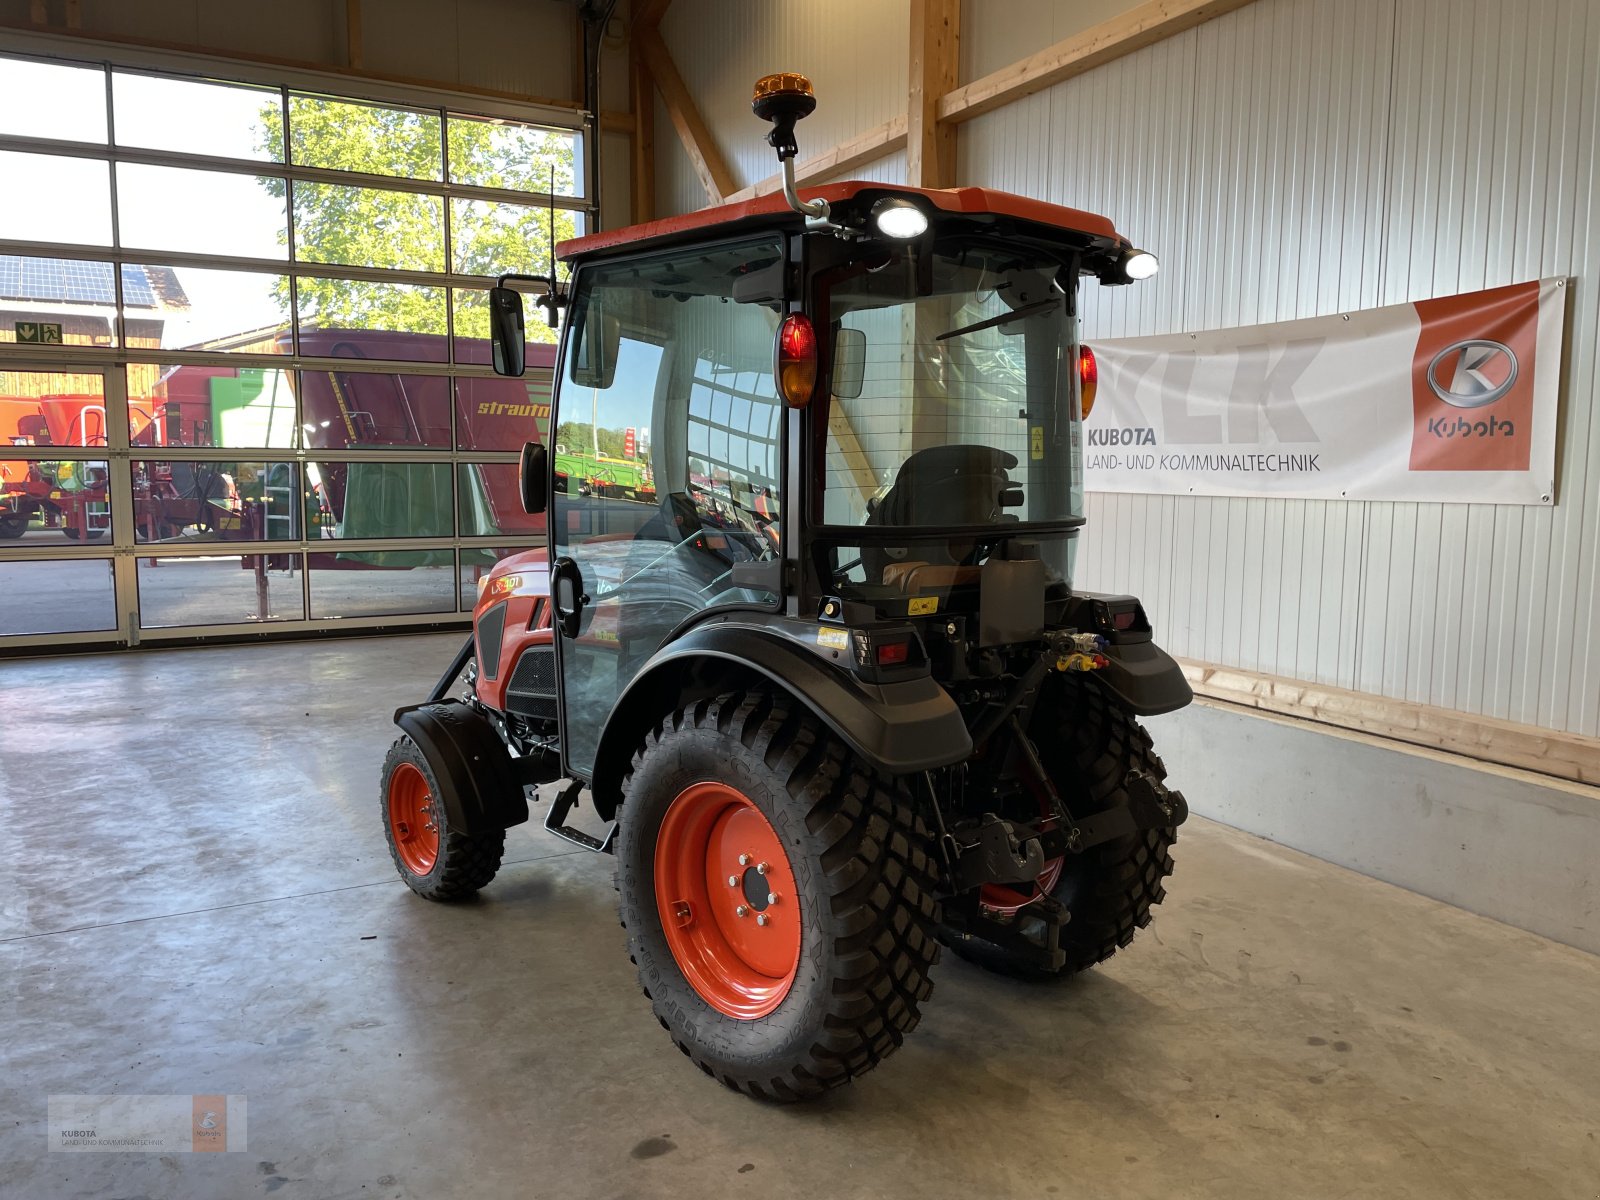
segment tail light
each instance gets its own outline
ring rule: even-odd
[[[905,664],[909,658],[910,645],[909,641],[899,641],[895,642],[882,642],[876,645],[876,657],[877,665],[881,667]]]
[[[780,391],[786,403],[792,408],[804,408],[812,398],[818,371],[817,339],[812,323],[803,314],[792,313],[784,319],[779,329],[776,342],[776,372]]]
[[[1081,410],[1083,418],[1087,419],[1094,403],[1098,380],[1098,367],[1095,355],[1088,345],[1080,345],[1078,349],[1078,368],[1080,387]]]

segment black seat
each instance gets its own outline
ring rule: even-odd
[[[867,526],[921,526],[936,538],[939,530],[955,526],[996,524],[1003,519],[1002,493],[1012,485],[1007,471],[1019,463],[1014,454],[984,445],[958,444],[929,447],[912,454],[903,462],[889,491],[868,511]],[[863,548],[862,560],[870,581],[881,581],[885,565],[912,556],[922,561],[958,565],[975,555],[976,546],[962,541],[960,558],[948,544],[937,542],[914,548],[870,546]]]

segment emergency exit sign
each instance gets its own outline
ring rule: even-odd
[[[14,331],[17,342],[25,344],[63,344],[62,323],[50,323],[19,321],[14,323]]]

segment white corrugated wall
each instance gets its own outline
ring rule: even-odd
[[[1162,255],[1163,274],[1149,285],[1086,293],[1089,338],[1218,328],[1372,307],[1554,275],[1572,275],[1555,507],[1094,495],[1079,565],[1083,585],[1142,595],[1166,644],[1180,655],[1584,734],[1600,736],[1600,407],[1595,403],[1600,215],[1595,215],[1600,98],[1600,0],[1257,0],[1243,9],[961,126],[961,181],[1013,190],[1106,213],[1132,238]],[[791,64],[828,79],[817,116],[802,125],[802,153],[815,152],[904,110],[906,4],[736,4],[721,0],[677,0],[664,27],[674,54],[743,183],[771,173],[765,145],[747,128],[746,77]],[[1002,5],[969,0],[962,15],[967,70],[994,70],[1026,24],[1035,50],[1068,31],[1074,5],[1061,0]],[[684,164],[676,162],[664,143],[662,203],[704,204]],[[862,23],[872,29],[870,62],[862,62]],[[891,179],[904,159],[870,173]]]

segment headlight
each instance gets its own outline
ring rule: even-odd
[[[1125,256],[1122,266],[1123,271],[1129,280],[1136,281],[1147,279],[1156,275],[1159,268],[1158,258],[1150,252],[1141,250],[1132,250]]]

